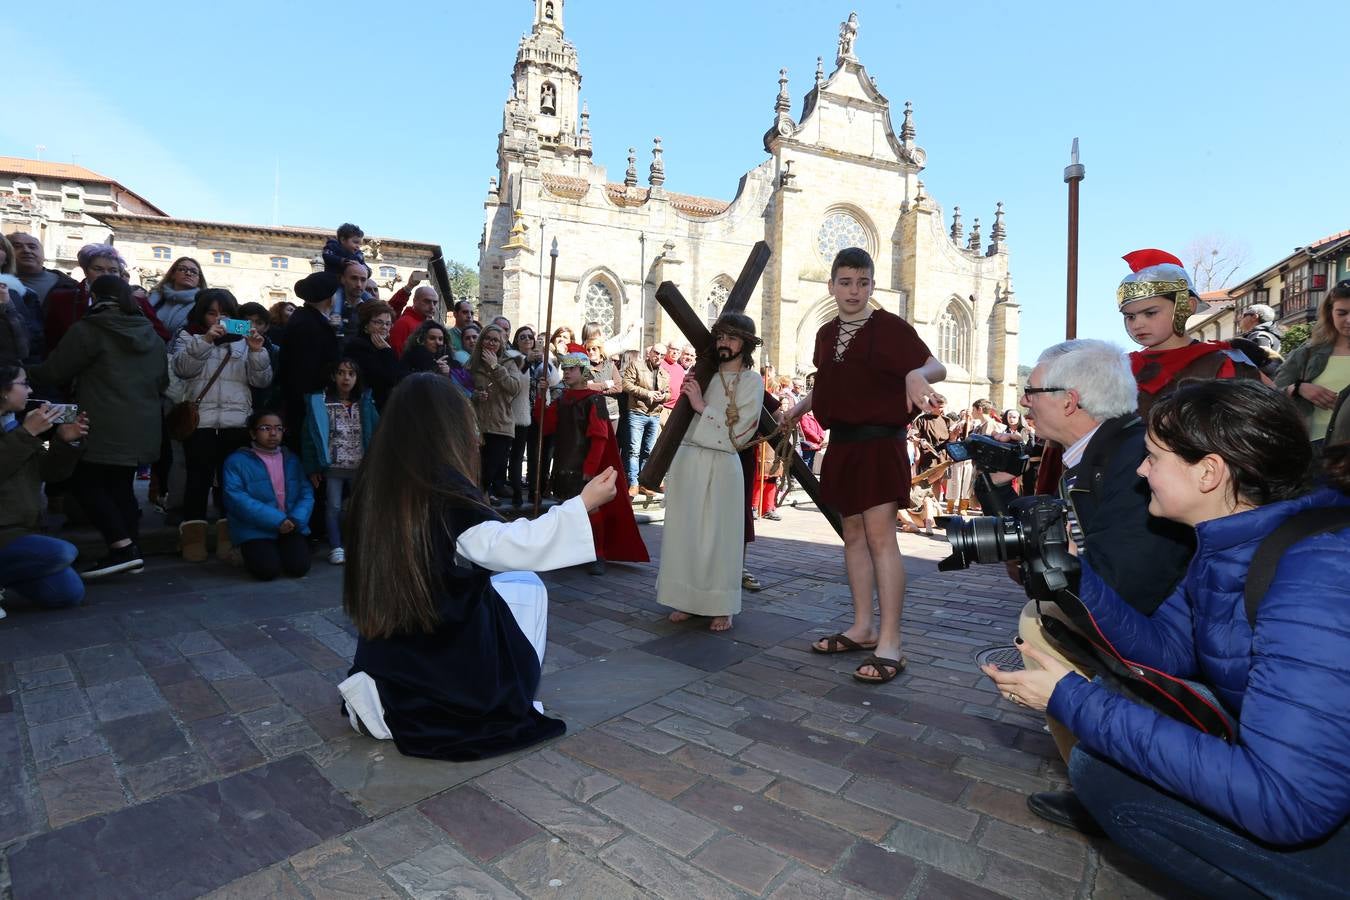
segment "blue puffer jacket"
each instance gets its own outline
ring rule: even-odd
[[[1313,507],[1350,506],[1350,496],[1324,487],[1295,500],[1278,502],[1198,525],[1198,550],[1180,586],[1151,617],[1140,614],[1117,596],[1085,565],[1081,597],[1118,651],[1130,660],[1209,685],[1239,724],[1236,744],[1229,744],[1072,674],[1060,679],[1050,699],[1048,713],[1067,725],[1087,748],[1266,842],[1287,846],[1324,837],[1350,817],[1350,637],[1350,529],[1314,536],[1294,544],[1283,556],[1259,609],[1254,634],[1245,614],[1243,589],[1250,561],[1260,542],[1291,514]]]
[[[278,528],[287,517],[296,522],[302,534],[310,534],[308,525],[314,502],[313,490],[298,459],[290,451],[283,449],[287,513],[283,514],[277,506],[277,498],[265,465],[251,449],[245,448],[232,453],[224,463],[223,474],[226,507],[231,537],[236,544],[251,540],[276,539],[279,535]]]

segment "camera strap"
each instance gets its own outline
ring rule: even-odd
[[[1280,558],[1295,543],[1318,534],[1339,531],[1350,527],[1350,505],[1306,509],[1288,518],[1260,543],[1250,562],[1244,587],[1244,601],[1247,620],[1255,628],[1257,610],[1274,577]]]
[[[1141,702],[1170,717],[1231,743],[1235,737],[1232,719],[1210,699],[1197,691],[1186,681],[1145,665],[1127,659],[1118,652],[1102,632],[1090,612],[1075,593],[1066,590],[1057,592],[1055,602],[1074,627],[1052,616],[1040,615],[1039,619],[1047,636],[1075,657],[1099,663],[1098,673]],[[1036,609],[1040,612],[1040,600]]]

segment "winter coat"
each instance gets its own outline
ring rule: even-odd
[[[100,302],[73,325],[45,362],[27,370],[31,380],[55,387],[74,382],[74,398],[80,409],[88,414],[90,428],[82,458],[87,462],[119,466],[139,466],[159,459],[162,411],[160,397],[169,384],[165,346],[149,321],[140,314],[125,314],[114,303]]]
[[[253,409],[252,388],[267,388],[272,382],[271,362],[267,350],[250,351],[245,340],[223,340],[213,344],[200,335],[194,335],[185,330],[179,333],[171,351],[173,374],[184,380],[183,394],[189,402],[196,399],[219,368],[223,359],[230,359],[198,406],[200,429],[244,428]]]
[[[325,243],[322,253],[324,271],[335,274],[340,276],[348,262],[354,261],[366,264],[362,250],[351,252],[345,249],[337,238],[329,238]]]
[[[311,304],[305,304],[293,313],[285,329],[276,378],[279,384],[288,426],[295,429],[304,421],[305,395],[325,390],[330,381],[332,371],[340,359],[341,341],[327,317]]]
[[[295,521],[301,534],[308,535],[310,530],[308,525],[314,503],[313,491],[298,458],[288,450],[283,450],[287,512],[283,514],[277,505],[277,499],[266,467],[250,447],[234,451],[225,461],[223,471],[225,503],[231,537],[236,544],[251,540],[279,538],[279,526],[287,518]]]
[[[315,393],[306,397],[307,407],[301,442],[301,459],[306,474],[323,474],[332,464],[330,457],[330,424],[325,393]],[[358,400],[361,423],[363,451],[368,451],[378,420],[378,412],[374,404],[372,392],[367,389]]]
[[[342,355],[356,362],[360,370],[362,382],[369,385],[376,408],[382,409],[394,387],[409,373],[401,363],[392,346],[377,350],[367,333],[362,332],[347,338],[343,346]]]
[[[1183,581],[1151,617],[1141,614],[1108,588],[1084,562],[1082,597],[1104,634],[1125,658],[1179,677],[1204,681],[1239,725],[1232,745],[1070,672],[1056,684],[1047,712],[1065,724],[1086,748],[1265,842],[1287,846],[1322,838],[1350,817],[1350,629],[1346,586],[1350,581],[1350,529],[1312,536],[1291,546],[1284,554],[1256,614],[1255,629],[1248,624],[1242,595],[1251,560],[1260,542],[1292,514],[1309,508],[1350,506],[1350,496],[1323,487],[1307,495],[1204,522],[1197,527],[1198,549]]]
[[[659,365],[654,370],[644,361],[638,360],[625,367],[622,373],[622,388],[628,396],[629,411],[648,416],[659,416],[667,398],[655,399],[658,394],[663,392],[670,393],[670,380],[666,370]]]
[[[24,535],[41,532],[41,486],[44,481],[62,481],[71,475],[79,458],[80,450],[52,436],[48,449],[44,449],[44,440],[33,436],[21,426],[0,434],[0,548]]]
[[[75,324],[91,311],[89,288],[88,282],[75,284],[72,280],[69,285],[63,282],[52,288],[43,304],[44,320],[43,329],[47,352],[50,354]],[[143,298],[137,301],[143,315],[163,342],[168,343],[174,335],[164,328],[147,299]]]
[[[27,360],[30,355],[30,336],[28,324],[23,307],[24,297],[29,291],[16,276],[9,275],[0,275],[0,358]]]
[[[528,427],[531,422],[531,396],[533,392],[530,380],[538,376],[531,374],[524,355],[513,349],[509,349],[504,352],[505,366],[512,372],[519,370],[526,380],[522,382],[521,389],[512,397],[511,406],[512,423],[517,427]]]
[[[474,408],[476,412],[480,433],[514,437],[515,429],[512,407],[514,399],[524,392],[528,397],[528,377],[516,365],[499,363],[489,370],[481,365],[472,372],[475,391]],[[481,399],[477,396],[480,391],[487,395]]]
[[[198,288],[178,290],[161,285],[151,292],[148,299],[151,307],[168,333],[177,337],[181,331],[187,327],[187,319],[195,304]]]

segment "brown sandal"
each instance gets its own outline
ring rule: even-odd
[[[832,654],[873,650],[878,646],[875,641],[868,645],[860,644],[849,638],[843,632],[813,641],[811,647],[813,652],[824,654]],[[815,645],[822,639],[826,642],[826,649],[821,649]]]
[[[872,684],[884,684],[894,679],[906,667],[907,661],[903,656],[899,660],[880,657],[875,654],[865,658],[853,674],[853,678],[860,682]],[[861,674],[861,668],[869,666],[870,666],[884,673],[879,676],[869,676]],[[884,674],[887,670],[891,670],[889,674]]]

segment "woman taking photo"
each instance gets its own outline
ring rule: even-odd
[[[255,327],[247,337],[226,333],[224,319],[239,319],[236,299],[227,289],[201,290],[176,339],[171,354],[174,374],[183,381],[183,393],[188,402],[196,402],[198,426],[182,443],[186,465],[186,480],[183,498],[183,522],[179,527],[182,559],[198,563],[207,559],[208,502],[213,486],[224,483],[221,474],[226,457],[250,441],[245,425],[253,410],[253,390],[267,388],[272,382],[271,361],[262,336]],[[227,561],[231,546],[221,491],[217,493],[216,551],[218,558]]]
[[[614,498],[617,473],[611,468],[589,482],[581,494],[537,519],[502,523],[479,488],[479,438],[468,402],[445,378],[420,373],[403,381],[393,392],[356,485],[349,518],[348,565],[344,572],[343,607],[359,632],[351,676],[340,685],[353,728],[380,739],[392,739],[404,755],[453,760],[482,759],[511,751],[563,734],[564,722],[545,717],[535,700],[546,636],[547,593],[537,575],[513,569],[549,570],[593,561],[595,551],[587,512]]]
[[[1114,842],[1199,894],[1229,898],[1254,896],[1321,897],[1341,894],[1350,878],[1350,648],[1350,499],[1345,447],[1331,452],[1330,486],[1311,487],[1312,454],[1298,412],[1282,393],[1250,379],[1188,382],[1150,408],[1146,458],[1139,469],[1152,491],[1149,513],[1195,527],[1199,547],[1183,581],[1156,612],[1146,617],[1108,589],[1083,558],[1081,598],[1102,634],[1127,661],[1201,683],[1233,725],[1232,743],[1141,704],[1067,669],[1061,662],[1023,643],[1023,655],[1038,668],[1009,673],[985,667],[1004,697],[1021,706],[1047,712],[1068,727],[1079,741],[1069,759],[1069,776],[1077,797]],[[1244,582],[1273,570],[1251,568],[1258,545],[1284,522],[1309,510],[1341,517],[1327,531],[1297,540],[1281,555],[1250,625],[1244,601]]]
[[[482,479],[485,493],[504,496],[510,449],[515,436],[514,400],[522,394],[528,394],[528,377],[520,367],[500,358],[507,350],[505,333],[495,325],[488,325],[482,331],[475,345],[469,367],[474,383],[474,408],[482,441]]]
[[[517,396],[513,403],[513,417],[515,424],[515,434],[511,448],[509,476],[514,506],[522,506],[526,496],[533,496],[533,484],[538,478],[538,440],[537,409],[541,378],[546,381],[543,390],[554,380],[560,383],[561,377],[557,369],[549,364],[546,375],[544,353],[538,347],[534,329],[528,324],[517,329],[513,339],[513,349],[517,352],[511,361],[524,372],[528,379],[528,390]],[[523,469],[527,459],[529,484]]]
[[[107,543],[108,555],[81,571],[86,580],[145,567],[138,545],[140,511],[133,488],[137,469],[159,458],[162,418],[160,397],[168,385],[166,346],[133,298],[129,285],[116,275],[103,275],[94,280],[90,288],[92,306],[69,330],[45,362],[29,369],[30,380],[55,388],[75,382],[74,398],[80,410],[87,415],[92,429],[71,482],[71,491]]]
[[[1275,385],[1293,399],[1307,426],[1307,437],[1313,443],[1314,454],[1320,454],[1332,422],[1332,412],[1336,405],[1338,394],[1350,385],[1350,278],[1336,284],[1328,291],[1319,308],[1317,322],[1308,341],[1292,352],[1275,377]]]

